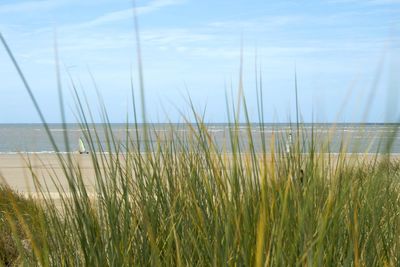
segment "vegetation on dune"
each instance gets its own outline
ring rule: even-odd
[[[63,264],[68,265],[152,266],[161,265],[171,266],[272,265],[366,265],[370,266],[397,265],[399,260],[400,208],[399,188],[400,184],[400,163],[385,157],[380,159],[357,156],[350,161],[348,154],[342,153],[336,156],[325,153],[305,153],[278,151],[273,154],[253,154],[251,147],[243,152],[237,142],[232,143],[232,154],[217,151],[205,125],[199,123],[197,127],[192,129],[194,138],[189,143],[178,136],[156,144],[152,153],[144,153],[140,151],[135,140],[125,143],[125,150],[120,152],[121,145],[113,141],[112,129],[107,125],[103,129],[110,138],[108,151],[113,153],[90,153],[96,172],[96,195],[86,191],[81,170],[68,156],[61,157],[66,175],[60,179],[68,179],[70,194],[61,199],[61,207],[56,208],[51,198],[43,203],[46,214],[36,218],[41,222],[33,224],[25,217],[9,216],[7,222],[14,226],[22,221],[26,227],[12,228],[13,238],[19,242],[28,239],[32,247],[40,248],[21,256],[28,264],[51,265]],[[98,152],[96,137],[97,132],[85,131],[91,147]],[[16,214],[23,214],[21,207],[32,205],[29,201],[22,205],[2,205]],[[41,239],[31,239],[32,234],[44,233]],[[12,204],[23,200],[12,197]],[[37,184],[38,189],[46,192],[45,188]],[[170,135],[178,133],[172,129]],[[234,126],[231,132],[234,140]]]
[[[39,243],[44,232],[40,232],[40,227],[37,227],[41,224],[43,217],[43,209],[32,200],[24,197],[13,191],[8,186],[1,185],[0,188],[0,265],[9,266],[18,265],[21,261],[22,254],[27,260],[32,260],[32,248],[30,245],[30,240],[35,240]]]
[[[232,107],[233,114],[229,129],[229,153],[218,147],[202,118],[192,111],[196,120],[194,124],[187,123],[190,134],[182,136],[171,123],[169,132],[154,136],[151,125],[137,123],[136,109],[133,105],[135,125],[126,124],[126,142],[120,144],[103,108],[104,125],[100,128],[89,123],[91,116],[75,90],[79,118],[94,168],[96,177],[96,192],[88,192],[85,186],[83,173],[70,154],[58,155],[63,171],[63,177],[53,177],[53,182],[59,186],[59,178],[68,180],[68,188],[58,187],[61,198],[59,207],[51,198],[46,197],[46,185],[40,184],[33,170],[31,175],[36,181],[36,190],[43,193],[42,208],[30,217],[22,216],[31,204],[10,194],[3,194],[8,202],[0,208],[17,216],[9,215],[0,227],[9,227],[17,249],[13,259],[19,255],[19,263],[28,265],[151,266],[294,266],[304,265],[325,266],[398,266],[400,259],[400,201],[399,195],[400,163],[390,158],[390,154],[380,156],[348,155],[344,147],[338,155],[330,155],[327,143],[316,142],[315,136],[306,140],[298,120],[294,141],[286,152],[287,142],[283,136],[273,135],[270,146],[272,151],[268,152],[263,124],[262,101],[258,103],[261,133],[255,137],[248,123],[245,143],[239,138],[238,107]],[[36,105],[35,99],[12,54],[8,51]],[[56,151],[57,147],[37,105],[40,115]],[[256,138],[260,138],[262,153],[256,152],[254,145]],[[246,103],[242,97],[240,101],[247,123],[248,119]],[[27,253],[20,244],[27,239],[31,248]],[[103,148],[99,139],[101,131],[108,144]],[[67,134],[64,130],[67,148],[69,143]],[[149,137],[155,138],[157,142],[150,142]],[[261,85],[257,92],[262,96]]]

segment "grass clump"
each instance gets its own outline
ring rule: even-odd
[[[258,103],[260,121],[257,136],[253,134],[245,101],[242,102],[246,123],[242,125],[238,123],[240,109],[233,107],[232,118],[228,126],[227,149],[221,149],[201,117],[194,112],[195,123],[184,124],[187,134],[183,135],[170,123],[168,132],[159,133],[149,124],[138,124],[134,105],[135,125],[127,124],[124,141],[119,141],[103,107],[104,124],[100,126],[90,123],[91,114],[82,106],[82,100],[75,91],[78,117],[84,138],[91,152],[88,156],[94,169],[95,189],[89,192],[85,184],[85,175],[71,153],[57,155],[63,175],[52,175],[52,182],[57,186],[60,199],[58,207],[52,198],[46,197],[47,186],[39,183],[33,170],[37,191],[42,193],[45,212],[40,212],[38,229],[23,221],[22,234],[18,234],[18,228],[12,227],[12,236],[18,245],[26,235],[32,244],[32,253],[28,254],[18,249],[22,263],[44,266],[56,265],[115,266],[377,266],[398,266],[400,259],[400,163],[390,155],[348,154],[344,146],[336,155],[329,152],[329,141],[317,141],[313,133],[307,138],[298,120],[293,143],[288,144],[287,140],[276,132],[272,134],[269,150],[263,120],[262,101]],[[56,152],[58,148],[29,86],[3,38],[2,40],[37,109]],[[21,221],[23,208],[14,209],[16,216],[8,216],[11,227]],[[69,145],[67,126],[64,122],[65,146]],[[68,182],[66,187],[61,186],[61,179]],[[238,134],[244,128],[245,136]],[[261,149],[256,149],[255,143],[260,144]],[[143,121],[145,112],[142,102]]]
[[[21,257],[22,255],[28,260],[32,258],[32,253],[31,240],[37,238],[44,233],[40,228],[41,220],[42,222],[41,214],[44,210],[33,200],[25,197],[15,192],[8,187],[1,184],[0,189],[0,265],[5,266],[15,266],[21,263]]]
[[[327,153],[300,153],[292,150],[291,155],[279,150],[275,153],[225,152],[218,151],[205,125],[198,123],[199,128],[191,128],[191,142],[183,140],[173,128],[167,136],[159,137],[151,153],[140,152],[137,141],[126,142],[124,151],[118,151],[122,144],[110,142],[108,151],[92,151],[90,157],[95,168],[96,182],[96,192],[88,192],[83,183],[85,178],[77,165],[65,157],[65,177],[69,182],[69,195],[61,200],[61,214],[49,198],[46,215],[41,222],[46,230],[45,247],[51,248],[31,255],[36,263],[44,264],[122,266],[208,266],[235,265],[248,266],[341,265],[396,266],[399,260],[400,208],[399,188],[400,184],[400,162],[386,157],[349,155],[345,153],[334,155]],[[104,127],[105,135],[112,136],[112,128]],[[87,140],[96,139],[88,129]],[[240,147],[236,143],[233,151],[240,151]],[[303,172],[298,171],[298,162]]]

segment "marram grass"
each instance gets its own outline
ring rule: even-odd
[[[348,155],[344,146],[339,154],[329,154],[329,140],[318,143],[314,135],[307,141],[298,120],[296,135],[290,153],[286,152],[286,139],[277,134],[273,136],[268,154],[264,131],[257,137],[252,136],[251,124],[247,123],[247,137],[244,144],[238,136],[239,107],[228,108],[228,114],[233,114],[227,140],[230,151],[218,148],[202,118],[194,112],[195,124],[185,124],[191,134],[182,136],[171,123],[169,132],[155,137],[157,142],[149,142],[152,126],[138,127],[135,105],[134,110],[135,126],[127,125],[126,142],[120,144],[103,108],[104,127],[91,129],[91,113],[84,108],[84,99],[76,94],[77,112],[94,167],[96,179],[95,192],[88,192],[84,184],[83,172],[70,154],[58,155],[63,172],[61,177],[54,176],[51,182],[58,185],[60,180],[68,180],[68,188],[58,187],[61,198],[60,204],[46,196],[46,185],[39,183],[35,171],[31,169],[36,188],[44,197],[39,206],[31,200],[23,200],[8,189],[1,191],[8,204],[0,206],[1,229],[7,229],[6,245],[12,248],[0,264],[35,266],[293,266],[399,266],[400,257],[400,163],[390,155]],[[31,90],[4,39],[0,34],[1,39],[37,109],[55,149],[58,149]],[[245,99],[239,99],[247,122],[249,122]],[[254,145],[255,138],[261,138],[261,152],[256,152]],[[264,126],[261,100],[258,104],[260,119],[259,126]],[[106,137],[106,147],[99,146],[100,133]],[[60,89],[60,102],[62,106],[62,94]]]
[[[96,193],[88,192],[83,184],[82,172],[76,164],[66,156],[62,158],[65,170],[64,176],[53,179],[68,179],[70,194],[62,200],[61,206],[57,207],[50,198],[42,204],[44,212],[38,217],[39,223],[32,223],[24,217],[7,217],[11,226],[22,222],[24,235],[16,233],[12,237],[19,243],[21,235],[29,241],[31,252],[19,245],[19,263],[43,265],[132,266],[294,266],[298,265],[335,266],[341,265],[394,266],[399,264],[400,242],[400,205],[399,192],[400,164],[387,157],[350,156],[344,153],[333,156],[328,153],[299,153],[293,150],[291,154],[280,151],[270,154],[258,154],[247,151],[238,152],[239,146],[230,154],[216,150],[205,125],[199,123],[192,131],[193,139],[189,142],[176,136],[167,142],[158,142],[152,153],[140,152],[133,141],[128,142],[123,152],[118,151],[119,145],[110,141],[109,147],[114,153],[90,153],[96,171]],[[112,129],[106,126],[104,130],[112,137]],[[38,189],[45,193],[45,188],[37,184]],[[297,169],[299,161],[303,174]],[[95,141],[90,146],[97,147]]]

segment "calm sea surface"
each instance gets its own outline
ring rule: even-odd
[[[304,151],[307,152],[307,145],[313,135],[318,145],[325,143],[329,140],[329,150],[334,153],[339,152],[341,146],[345,145],[346,152],[367,153],[385,152],[389,146],[392,153],[400,153],[400,135],[398,131],[400,125],[390,124],[301,124],[301,130],[302,143],[306,144]],[[255,124],[251,125],[250,129],[244,124],[231,131],[229,124],[208,124],[207,127],[218,148],[230,152],[230,133],[236,132],[244,149],[248,148],[249,132],[251,133],[256,151],[261,152],[264,139],[266,150],[270,151],[272,143],[280,139],[282,147],[286,147],[286,143],[295,142],[297,129],[295,124],[266,124],[262,126]],[[56,150],[51,143],[43,126],[39,124],[0,124],[0,154],[25,152],[54,153]],[[154,145],[158,140],[161,144],[179,136],[181,140],[190,140],[194,135],[187,125],[175,124],[171,125],[163,124],[151,124],[149,140]],[[77,124],[68,124],[66,132],[60,124],[50,124],[50,131],[60,152],[67,152],[64,140],[64,133],[67,132],[71,151],[77,151],[79,138],[84,139],[85,131],[81,130]],[[134,126],[130,125],[128,130],[126,124],[111,124],[117,142],[123,147],[127,134],[136,142],[136,135]],[[96,127],[100,142],[95,145],[103,147],[107,152],[106,137],[103,124],[99,124],[89,126],[91,134]],[[172,127],[175,135],[170,135]],[[143,141],[143,136],[138,139]],[[293,137],[289,137],[290,133]]]

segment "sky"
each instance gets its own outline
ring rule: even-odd
[[[183,122],[185,117],[192,120],[189,103],[191,99],[197,112],[204,114],[206,122],[227,122],[227,103],[237,103],[241,65],[243,90],[251,120],[258,121],[256,86],[256,77],[262,80],[264,119],[269,122],[295,121],[295,71],[297,76],[299,107],[304,122],[399,122],[400,82],[398,75],[400,68],[400,0],[307,0],[302,1],[286,0],[278,1],[250,0],[137,0],[135,6],[138,20],[145,93],[146,115],[151,122]],[[0,5],[0,31],[9,44],[35,95],[48,122],[61,122],[56,78],[54,44],[56,40],[59,53],[62,85],[68,122],[76,122],[76,107],[71,88],[73,82],[82,96],[86,95],[93,114],[99,114],[99,100],[95,91],[97,86],[112,122],[123,122],[132,117],[131,79],[137,100],[139,95],[138,66],[132,0],[1,0]],[[40,121],[36,111],[4,48],[0,45],[0,123],[35,123]],[[102,120],[98,115],[94,120]]]

